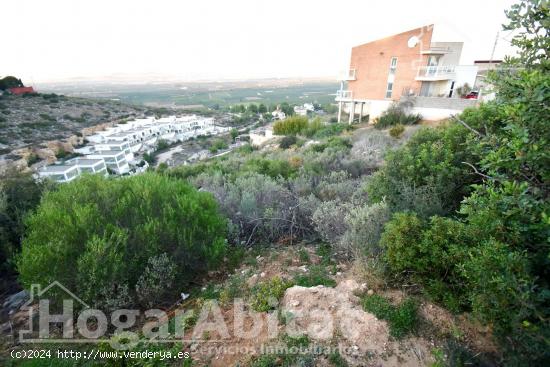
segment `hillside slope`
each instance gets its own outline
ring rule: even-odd
[[[0,97],[0,156],[5,160],[16,160],[21,158],[22,153],[13,150],[44,144],[49,141],[55,141],[82,136],[82,130],[94,126],[104,123],[142,115],[147,111],[147,107],[125,104],[115,101],[68,97],[54,94],[32,94],[34,95],[17,96],[5,95]]]

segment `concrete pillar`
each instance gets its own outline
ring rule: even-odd
[[[342,105],[342,101],[339,101],[338,117],[338,123],[342,122],[341,121]]]
[[[364,102],[361,102],[360,111],[359,119],[359,123],[363,122],[362,121],[363,112]]]
[[[349,124],[351,125],[353,122],[353,120],[355,112],[355,102],[353,101],[350,102],[349,115]]]

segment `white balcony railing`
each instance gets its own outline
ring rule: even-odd
[[[348,69],[350,70],[341,71],[338,76],[338,80],[343,81],[357,80],[356,79],[356,69]]]
[[[420,67],[418,71],[417,78],[426,79],[441,79],[452,78],[455,73],[455,66],[423,66],[425,67]]]
[[[422,49],[421,54],[434,54],[436,55],[440,54],[444,54],[452,52],[451,48],[449,47],[430,47],[429,49],[423,50]]]
[[[351,99],[352,97],[352,91],[348,90],[338,90],[336,93],[336,99],[338,100],[347,99]]]

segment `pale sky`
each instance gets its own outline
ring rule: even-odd
[[[0,76],[14,75],[22,78],[26,84],[67,80],[72,78],[103,79],[116,76],[139,80],[155,78],[182,80],[246,79],[276,77],[333,77],[348,66],[351,47],[427,24],[435,24],[434,41],[465,41],[461,64],[470,64],[475,59],[489,59],[497,33],[505,19],[504,11],[514,2],[510,0],[359,0],[355,1],[291,0],[264,1],[240,0],[178,0],[0,0],[1,30]],[[495,58],[501,58],[510,51],[510,32],[503,32],[498,41]]]

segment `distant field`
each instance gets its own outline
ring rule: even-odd
[[[216,91],[186,90],[178,89],[147,91],[132,91],[117,93],[117,97],[124,102],[143,104],[149,104],[163,106],[177,106],[198,105],[211,106],[216,105],[223,106],[241,103],[256,103],[273,104],[287,101],[290,103],[311,102],[320,103],[328,103],[334,101],[334,96],[337,86],[332,84],[322,84],[320,85],[312,85],[294,86],[279,88],[242,88]]]
[[[210,107],[217,105],[221,107],[241,103],[254,103],[275,104],[285,101],[292,103],[299,103],[310,102],[323,104],[333,102],[335,93],[338,88],[338,83],[317,82],[283,85],[239,85],[235,83],[219,83],[211,82],[200,84],[168,84],[112,85],[96,86],[88,88],[75,88],[71,90],[64,90],[56,88],[52,91],[74,95],[90,97],[98,97],[118,99],[123,102],[156,106],[174,107],[195,106],[200,105]]]

